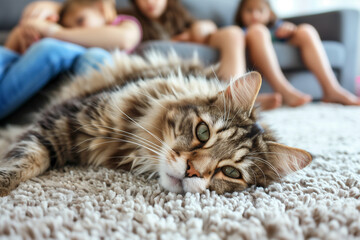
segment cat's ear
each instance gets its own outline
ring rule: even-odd
[[[311,163],[312,159],[311,154],[304,150],[287,146],[274,142],[268,142],[270,153],[269,157],[272,159],[271,163],[275,168],[280,176],[281,178],[289,174],[304,168]]]
[[[262,80],[261,75],[257,72],[250,72],[231,82],[225,91],[225,95],[233,100],[237,104],[246,111],[251,112],[257,96],[260,89]]]

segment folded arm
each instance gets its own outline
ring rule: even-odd
[[[216,31],[217,31],[217,27],[214,22],[213,22],[209,20],[200,20],[193,23],[188,30],[184,31],[184,32],[173,37],[172,40],[177,41],[186,41],[199,43],[203,44],[207,44],[210,35]]]
[[[118,48],[122,50],[129,50],[136,46],[140,42],[141,34],[141,30],[137,23],[129,20],[121,22],[119,25],[109,25],[101,27],[93,28],[65,28],[57,24],[46,21],[38,20],[31,20],[27,24],[34,27],[39,30],[43,37],[50,37],[69,42],[74,43],[86,47],[100,47],[105,49],[112,50]]]

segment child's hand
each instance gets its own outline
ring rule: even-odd
[[[59,13],[61,8],[61,4],[56,2],[50,1],[36,1],[38,2],[33,2],[26,6],[26,7],[23,12],[21,20],[22,24],[23,23],[31,19],[35,19],[46,20],[53,22],[57,22],[59,19]]]
[[[217,27],[215,23],[209,20],[199,20],[197,21],[191,25],[190,29],[191,41],[196,43],[205,44],[206,44],[211,34],[217,31]]]
[[[276,37],[281,38],[287,38],[291,37],[294,33],[297,27],[296,26],[296,25],[290,22],[283,22],[281,26],[277,29],[275,33]]]
[[[190,32],[191,31],[188,30],[184,31],[184,32],[174,36],[174,37],[171,38],[172,41],[177,41],[186,42],[191,41],[191,37]]]
[[[51,22],[44,20],[30,19],[32,20],[28,20],[26,23],[22,24],[23,26],[34,29],[41,34],[42,37],[50,37],[56,32],[62,28],[59,24]]]
[[[33,43],[40,39],[40,35],[36,30],[32,28],[28,28],[21,26],[16,26],[11,32],[4,46],[10,49],[21,54],[25,52]]]
[[[20,40],[22,47],[22,53],[26,51],[31,45],[41,39],[41,35],[35,28],[29,27],[21,27],[21,33],[22,37]]]

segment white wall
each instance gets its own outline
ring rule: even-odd
[[[271,0],[271,3],[276,13],[280,17],[284,17],[297,15],[304,14],[314,13],[332,10],[348,8],[356,8],[360,10],[360,0]]]

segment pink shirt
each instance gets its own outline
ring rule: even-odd
[[[126,50],[126,53],[130,53],[134,51],[134,50],[140,43],[142,39],[143,33],[142,28],[140,23],[135,17],[127,15],[118,15],[115,20],[110,24],[113,25],[117,25],[122,22],[125,21],[131,21],[135,22],[138,26],[140,31],[140,38],[138,42],[135,47],[129,50]]]

